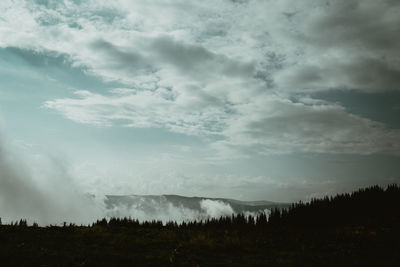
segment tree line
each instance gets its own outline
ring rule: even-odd
[[[299,227],[311,226],[309,227],[336,225],[353,225],[357,224],[370,225],[386,223],[400,223],[400,187],[396,184],[392,184],[384,188],[377,185],[361,189],[351,193],[338,194],[335,196],[327,196],[323,198],[315,198],[308,202],[304,202],[300,201],[287,208],[278,208],[274,209],[269,213],[261,212],[256,215],[246,215],[241,213],[228,216],[197,221],[185,221],[179,224],[175,221],[171,221],[164,224],[160,221],[155,220],[141,222],[137,219],[133,218],[104,218],[93,223],[89,227],[99,227],[112,229],[121,228],[131,228],[146,227],[162,229],[189,228],[239,228],[288,226]],[[10,226],[28,227],[27,221],[22,219],[19,221],[11,222]],[[74,224],[71,224],[64,223],[61,227],[78,227]],[[39,227],[35,222],[31,227]]]

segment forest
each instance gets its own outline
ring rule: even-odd
[[[70,223],[42,227],[36,224],[29,225],[25,219],[7,224],[0,224],[0,266],[322,266],[400,266],[400,186],[393,184],[386,187],[374,186],[347,193],[292,204],[289,208],[273,209],[270,214],[262,213],[256,216],[247,216],[243,214],[235,214],[229,217],[213,218],[201,221],[190,221],[179,224],[172,222],[164,224],[160,221],[140,222],[134,218],[105,218],[88,225],[77,225]]]

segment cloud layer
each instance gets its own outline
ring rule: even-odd
[[[298,63],[284,71],[280,74],[278,80],[283,84],[290,87],[297,86],[305,90],[348,89],[370,92],[378,92],[394,90],[400,90],[400,66],[398,48],[400,46],[399,27],[400,20],[398,14],[400,10],[400,3],[391,0],[377,1],[351,1],[339,0],[318,3],[314,1],[306,1],[313,3],[310,10],[299,9],[293,16],[293,20],[298,27],[293,35],[295,39],[299,41],[305,50]]]
[[[83,68],[86,73],[107,81],[118,82],[122,87],[96,91],[76,90],[75,96],[48,100],[43,106],[79,123],[101,126],[118,126],[142,128],[164,128],[172,132],[210,138],[210,146],[217,156],[229,157],[248,154],[274,154],[300,152],[369,154],[376,153],[399,154],[400,132],[381,123],[349,113],[347,109],[339,104],[311,98],[309,93],[330,90],[355,90],[366,93],[400,90],[400,66],[398,52],[399,43],[400,5],[395,1],[304,1],[295,4],[291,1],[222,1],[217,4],[213,1],[142,2],[121,0],[117,1],[38,1],[34,3],[22,1],[2,2],[0,7],[4,10],[0,24],[0,46],[26,49],[45,54],[55,53],[65,55],[73,66]]]
[[[206,220],[212,218],[219,218],[225,216],[231,216],[235,213],[230,204],[221,201],[208,199],[198,200],[201,209],[197,209],[192,207],[186,207],[182,205],[175,205],[163,196],[159,196],[152,199],[140,196],[131,196],[134,204],[128,205],[121,203],[110,207],[106,212],[107,217],[131,217],[137,219],[142,222],[145,221],[149,221],[158,220],[163,222],[164,224],[171,221],[174,221],[178,223],[195,221]],[[257,215],[257,212],[247,212],[246,215]]]

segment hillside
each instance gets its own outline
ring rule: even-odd
[[[11,225],[0,225],[0,248],[1,266],[228,266],[391,266],[399,266],[400,260],[400,187],[393,185],[384,189],[377,186],[359,190],[350,194],[343,194],[333,197],[314,200],[308,203],[296,203],[285,209],[274,209],[268,219],[264,212],[255,217],[238,214],[234,216],[209,219],[202,222],[185,222],[179,225],[172,222],[165,224],[155,221],[142,223],[135,219],[117,218],[99,220],[90,226],[78,226],[72,225],[40,227],[36,225],[29,227],[23,219]],[[167,196],[171,199],[181,197]]]

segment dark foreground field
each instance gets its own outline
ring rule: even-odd
[[[158,222],[140,224],[136,220],[117,219],[99,221],[90,226],[81,226],[67,225],[60,227],[45,227],[29,226],[23,221],[13,225],[0,225],[0,266],[221,266],[225,265],[242,266],[400,266],[400,189],[396,186],[391,186],[385,189],[374,187],[358,191],[354,193],[294,205],[288,210],[273,212],[268,223],[264,214],[257,218],[246,218],[240,215],[230,218],[223,218],[202,223],[190,223],[179,226],[173,223],[164,226]]]

